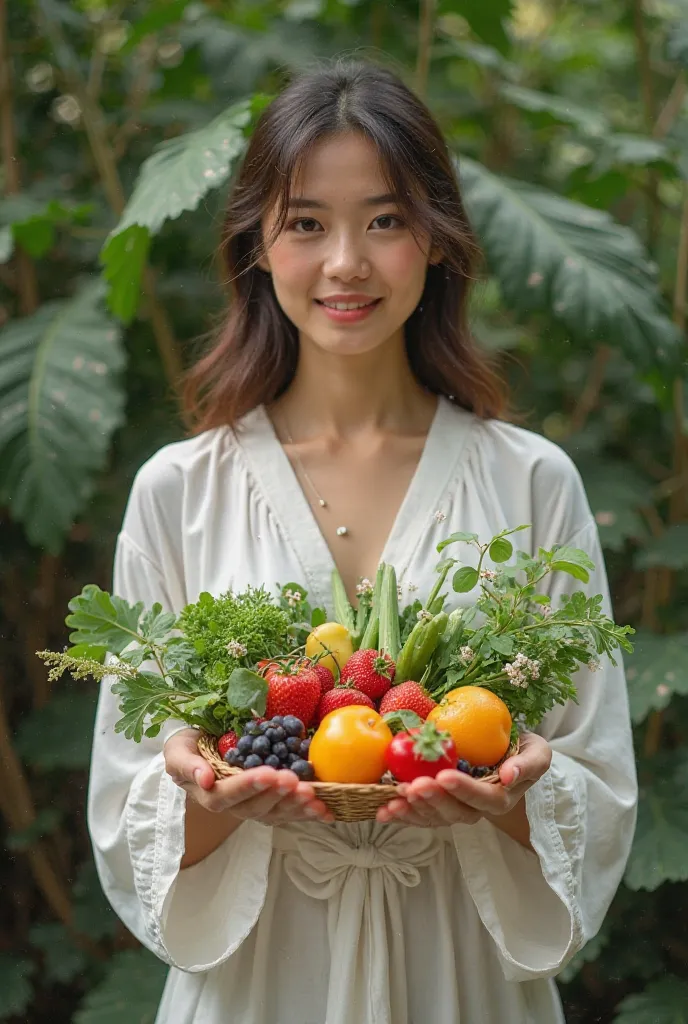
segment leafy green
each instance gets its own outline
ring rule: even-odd
[[[179,618],[178,626],[206,664],[211,665],[217,661],[233,663],[239,660],[228,655],[227,645],[232,642],[239,642],[246,647],[245,663],[251,663],[283,653],[288,639],[288,618],[284,611],[275,605],[269,593],[262,587],[249,587],[241,596],[228,592],[216,598],[203,592],[196,603],[188,606],[183,610]]]
[[[654,634],[647,631],[638,631],[633,652],[625,655],[626,675],[628,686],[631,716],[635,723],[643,721],[651,710],[661,710],[669,704],[673,693],[688,695],[688,633],[669,635]]]
[[[24,1014],[32,999],[32,990],[28,979],[34,971],[34,966],[31,961],[22,957],[16,957],[6,953],[0,953],[0,1021]]]
[[[466,206],[489,265],[509,306],[523,313],[543,311],[561,323],[572,336],[587,342],[598,340],[619,346],[643,369],[675,361],[679,337],[664,308],[656,286],[656,274],[632,230],[615,223],[607,212],[585,206],[527,183],[500,177],[466,157],[461,157],[459,170]]]
[[[153,1024],[156,1015],[167,973],[167,967],[146,949],[118,952],[109,962],[106,976],[102,982],[88,993],[72,1018],[74,1024]]]
[[[75,645],[84,645],[88,648],[106,648],[110,653],[119,655],[131,644],[140,640],[143,636],[139,625],[144,606],[141,601],[132,606],[125,600],[102,590],[94,584],[87,584],[83,589],[81,594],[73,598],[69,603],[71,614],[65,619],[67,626],[71,628],[70,642]]]
[[[688,843],[688,797],[685,790],[677,790],[671,780],[659,780],[653,786],[641,789],[636,830],[632,849],[624,878],[625,884],[632,890],[644,889],[652,891],[667,881],[684,881],[688,879],[688,859],[685,854]]]
[[[138,306],[141,279],[151,236],[157,235],[166,220],[178,218],[182,212],[195,209],[208,191],[224,184],[230,174],[233,164],[244,151],[247,131],[265,103],[264,97],[255,97],[232,105],[204,127],[166,141],[143,163],[132,195],[116,227],[107,240],[101,253],[104,276],[110,286],[108,301],[111,311],[127,323],[133,317]]]
[[[652,982],[642,993],[626,996],[619,1005],[619,1012],[614,1018],[613,1024],[688,1024],[688,984],[685,980],[671,976]]]
[[[8,506],[14,519],[22,523],[31,542],[57,554],[61,549],[68,531],[94,491],[98,473],[104,466],[113,433],[123,420],[124,400],[120,377],[125,359],[119,329],[101,307],[102,285],[98,282],[83,287],[73,298],[45,303],[35,314],[10,321],[0,332],[0,501]]]

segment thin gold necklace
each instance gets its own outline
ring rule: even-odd
[[[295,448],[293,439],[284,415],[282,416],[288,443],[292,446],[294,457],[298,464],[303,475],[316,497],[320,508],[329,508],[329,504],[325,499],[318,491],[305,468],[301,459]],[[342,525],[336,528],[336,536],[341,537],[349,536],[350,531],[346,526]]]

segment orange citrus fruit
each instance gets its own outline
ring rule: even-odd
[[[506,704],[494,693],[482,687],[469,685],[457,688],[449,692],[438,706],[431,711],[428,717],[437,727],[450,733],[456,747],[458,758],[467,760],[472,766],[493,766],[502,759],[509,749],[512,720]]]
[[[351,705],[331,711],[324,717],[312,739],[309,750],[309,758],[318,781],[327,782],[367,784],[378,783],[385,770],[385,753],[393,737],[391,731],[377,711],[362,705]]]

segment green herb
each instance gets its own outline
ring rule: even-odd
[[[600,657],[608,656],[615,665],[613,652],[618,649],[633,651],[627,635],[635,633],[630,626],[617,626],[602,610],[602,595],[588,596],[580,590],[563,599],[560,608],[552,609],[549,597],[537,589],[545,578],[555,572],[565,572],[586,584],[594,564],[586,553],[576,548],[556,546],[548,551],[541,548],[535,558],[518,551],[514,565],[504,564],[513,556],[513,545],[506,537],[528,527],[523,526],[503,532],[482,545],[474,534],[454,534],[438,545],[438,552],[457,542],[468,543],[478,551],[477,566],[461,566],[453,575],[453,590],[463,594],[479,584],[480,592],[471,615],[463,615],[447,648],[440,644],[426,681],[435,700],[459,685],[480,685],[493,691],[505,701],[513,717],[533,729],[554,705],[578,699],[574,677],[581,665],[596,670]],[[438,568],[445,576],[458,560],[445,559]],[[483,569],[487,554],[498,568]],[[468,623],[480,619],[478,626]]]

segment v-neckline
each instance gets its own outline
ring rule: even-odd
[[[286,539],[290,544],[301,565],[310,602],[331,609],[331,575],[337,566],[336,557],[324,536],[291,462],[275,431],[264,405],[260,405],[244,417],[236,437],[248,460],[251,474],[261,490]],[[440,503],[440,499],[457,465],[474,417],[442,396],[438,396],[438,403],[419,459],[384,545],[379,561],[394,564],[401,584],[413,554]]]

